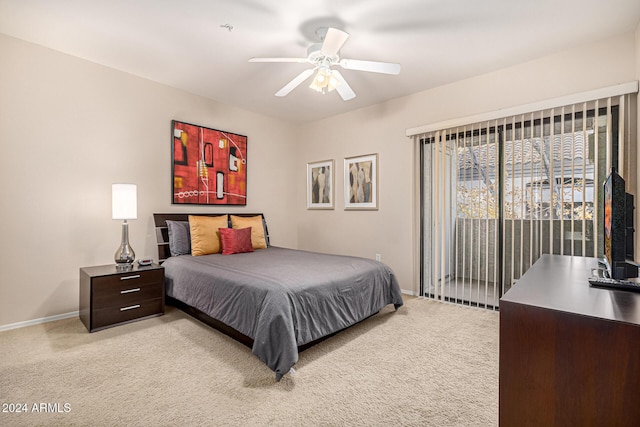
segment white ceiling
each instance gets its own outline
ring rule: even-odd
[[[640,0],[262,0],[0,0],[0,32],[178,88],[231,105],[294,122],[304,122],[345,112],[519,63],[569,48],[634,30],[640,21]],[[343,58],[401,63],[403,69],[397,77],[350,70],[340,70],[358,96],[345,102],[334,92],[322,95],[302,84],[286,97],[275,97],[274,93],[310,65],[302,64],[247,63],[250,57],[306,57],[306,47],[316,40],[310,40],[317,26],[337,26],[351,34],[339,55]]]

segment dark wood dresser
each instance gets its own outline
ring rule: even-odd
[[[135,264],[130,270],[121,270],[115,265],[108,265],[80,268],[80,294],[79,308],[80,318],[90,332],[145,318],[164,314],[164,268],[156,264],[142,267]]]
[[[640,426],[640,293],[590,287],[587,279],[598,265],[595,258],[543,255],[500,300],[499,421],[502,426]]]

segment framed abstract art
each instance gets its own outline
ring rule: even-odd
[[[247,205],[247,136],[173,120],[172,125],[172,204],[222,205]]]
[[[347,158],[344,159],[344,196],[345,210],[378,210],[378,185],[377,181],[378,171],[378,154],[367,155]]]
[[[307,164],[307,209],[334,209],[334,160],[326,160]]]

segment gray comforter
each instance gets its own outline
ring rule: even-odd
[[[278,380],[298,361],[298,346],[308,343],[354,324],[375,313],[388,304],[394,304],[396,309],[403,304],[400,288],[392,270],[380,262],[362,258],[324,254],[273,247],[253,252],[230,255],[181,256],[168,258],[164,264],[167,295],[183,302],[230,326],[254,340],[252,352],[274,371]]]

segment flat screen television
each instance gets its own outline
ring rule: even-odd
[[[634,248],[633,207],[634,200],[633,195],[626,193],[624,180],[613,167],[604,184],[604,260],[609,277],[622,280],[638,276],[638,268],[633,260]]]

